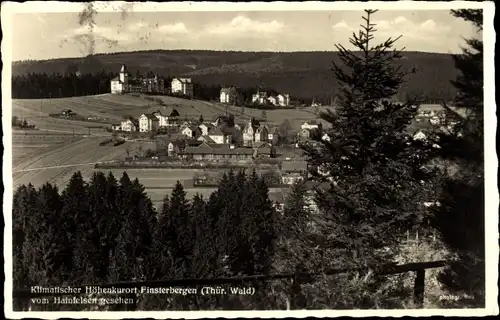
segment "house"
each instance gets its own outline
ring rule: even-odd
[[[260,125],[255,131],[255,137],[254,141],[257,142],[267,142],[268,140],[268,130],[266,126],[264,125]]]
[[[112,124],[112,130],[115,131],[120,131],[121,129],[121,124]]]
[[[171,107],[164,107],[164,111],[162,112],[158,110],[152,113],[159,121],[159,127],[170,127],[176,125],[180,116],[179,112],[175,109]]]
[[[267,99],[267,101],[271,104],[275,106],[277,105],[277,98],[273,96],[269,96]]]
[[[427,135],[421,131],[419,131],[413,135],[413,139],[416,140],[425,140],[427,139]]]
[[[307,177],[308,166],[306,161],[284,161],[281,168],[282,178],[282,184],[294,184],[295,182],[302,181]]]
[[[254,150],[254,158],[260,157],[267,158],[274,158],[275,156],[275,150],[273,146],[267,142],[254,142],[252,146]]]
[[[228,129],[216,127],[211,131],[208,135],[214,142],[218,144],[231,143],[232,141],[232,136]]]
[[[252,103],[265,104],[267,101],[267,92],[262,92],[259,90],[258,89],[257,93],[252,95]]]
[[[181,133],[185,135],[190,138],[195,138],[195,139],[201,136],[202,135],[202,131],[198,126],[194,125],[187,125],[183,130],[182,128]]]
[[[277,105],[282,106],[288,106],[290,103],[290,99],[289,94],[280,94],[276,97],[277,101]]]
[[[308,121],[307,121],[301,125],[301,129],[320,129],[322,128],[322,124],[319,121],[315,120],[310,120]]]
[[[302,128],[298,133],[298,140],[301,141],[309,139],[311,135],[311,129],[306,128]]]
[[[124,131],[131,132],[140,130],[139,129],[139,122],[135,119],[131,117],[126,119],[121,122],[121,130]]]
[[[186,142],[182,140],[174,140],[170,142],[169,143],[167,147],[167,155],[171,157],[177,156],[179,155],[185,150],[186,146]]]
[[[218,115],[211,124],[218,127],[225,125],[227,125],[231,122],[231,118],[233,123],[234,121],[234,116],[232,115]],[[232,123],[231,125],[233,125]]]
[[[191,97],[193,97],[193,85],[191,79],[192,78],[174,78],[171,83],[171,93],[174,94],[178,93],[179,94],[185,95]]]
[[[196,147],[187,147],[184,151],[182,157],[189,160],[245,160],[249,160],[253,158],[254,150],[251,148],[237,148],[228,144],[213,144],[203,143]]]
[[[234,128],[242,132],[243,132],[244,127],[245,129],[245,124],[243,123],[235,123]]]
[[[441,123],[441,121],[439,117],[435,116],[436,117],[432,117],[429,121],[432,125],[437,125]]]
[[[142,132],[147,132],[156,131],[159,127],[159,121],[157,117],[152,114],[142,114],[139,118],[139,131]]]
[[[268,133],[268,139],[267,139],[272,145],[276,145],[278,143],[279,139],[279,129],[276,127],[271,127],[273,128],[269,128]]]
[[[257,120],[256,120],[252,118],[243,129],[242,136],[244,146],[245,145],[251,145],[255,140],[255,138],[256,132],[260,125]]]
[[[199,125],[200,130],[201,128],[202,134],[202,135],[206,136],[211,130],[215,128],[215,126],[213,124],[209,123],[203,123]]]
[[[236,104],[236,102],[238,98],[238,93],[235,87],[228,87],[226,88],[221,88],[220,95],[220,101],[221,103],[232,104]]]
[[[165,154],[165,153],[169,156],[175,156],[181,153],[185,149],[186,145],[185,140],[174,137],[167,135],[158,135],[156,138],[156,151],[159,153]]]
[[[112,94],[120,94],[124,93],[128,91],[129,81],[129,74],[127,68],[125,64],[123,64],[120,71],[119,76],[118,76],[114,78],[110,81],[111,91]]]

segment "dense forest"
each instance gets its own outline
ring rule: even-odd
[[[107,73],[102,71],[95,74],[79,74],[73,73],[67,74],[53,73],[49,74],[45,73],[30,73],[26,75],[12,76],[12,99],[19,99],[58,98],[101,94],[110,92],[110,80],[119,75],[111,72]]]
[[[62,74],[79,72],[83,74],[97,74],[101,72],[117,73],[122,64],[126,64],[133,74],[137,71],[143,74],[154,72],[163,77],[176,76],[191,77],[195,83],[205,86],[234,86],[245,88],[262,86],[272,88],[279,92],[287,93],[294,97],[310,100],[314,97],[316,101],[325,104],[329,103],[331,98],[339,93],[337,82],[332,75],[330,68],[332,61],[339,62],[338,52],[300,52],[286,53],[264,52],[238,52],[183,50],[154,50],[150,51],[130,52],[107,54],[98,54],[82,58],[58,59],[39,61],[21,61],[13,63],[13,76],[26,75],[30,73],[58,73]],[[457,91],[449,82],[456,78],[457,73],[451,55],[415,52],[405,52],[402,59],[398,63],[407,71],[415,69],[419,72],[409,75],[398,94],[402,100],[408,95],[418,95],[425,99],[440,99],[451,100]]]
[[[217,190],[207,200],[197,195],[192,199],[187,199],[182,184],[177,183],[171,194],[165,196],[161,210],[157,213],[138,180],[131,181],[126,173],[118,180],[111,174],[95,173],[87,183],[79,172],[75,173],[66,187],[60,193],[57,187],[48,183],[37,189],[31,185],[19,187],[14,193],[13,230],[14,288],[28,288],[33,285],[57,286],[107,283],[129,280],[194,279],[241,275],[265,274],[288,267],[295,262],[294,257],[282,243],[293,240],[292,232],[298,222],[292,217],[299,215],[298,219],[305,219],[303,201],[297,201],[306,194],[296,192],[285,216],[281,216],[275,211],[269,198],[266,182],[254,172],[231,172],[223,176]],[[144,295],[133,296],[134,304],[120,307],[160,310],[281,308],[284,302],[271,299],[269,283],[246,283],[255,288],[255,296],[186,296]],[[46,310],[60,310],[65,307],[51,304]],[[23,301],[15,301],[17,308],[23,306]],[[34,310],[45,306],[32,306]]]

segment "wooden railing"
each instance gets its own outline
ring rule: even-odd
[[[182,287],[203,286],[229,284],[235,285],[259,281],[287,280],[292,280],[293,284],[292,288],[300,287],[300,283],[309,281],[303,279],[310,279],[322,275],[333,275],[356,272],[365,272],[371,270],[378,275],[391,275],[412,272],[416,274],[413,290],[413,299],[414,303],[417,308],[423,308],[425,287],[425,273],[427,269],[438,268],[445,267],[448,263],[446,260],[417,263],[411,263],[402,265],[392,264],[367,268],[347,268],[331,269],[321,273],[309,273],[305,272],[301,273],[294,272],[266,275],[257,275],[237,277],[227,277],[207,279],[179,279],[120,282],[98,285],[72,286],[73,291],[78,291],[84,294],[86,287],[93,286],[97,286],[101,288],[140,288],[144,286],[150,288],[173,287]],[[29,288],[13,290],[13,298],[22,300],[39,297],[48,297],[75,295],[66,293],[54,293],[34,292]],[[297,304],[292,300],[292,308],[297,308]]]

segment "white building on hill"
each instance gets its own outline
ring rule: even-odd
[[[267,101],[267,92],[265,92],[258,90],[257,93],[252,95],[252,103],[265,104]]]
[[[238,94],[236,88],[234,87],[229,87],[227,88],[221,88],[220,95],[220,102],[223,103],[231,104],[235,104],[237,99]]]
[[[139,130],[139,124],[137,120],[133,118],[129,118],[124,120],[121,122],[121,130],[124,131],[131,132]]]
[[[140,132],[148,132],[155,131],[158,129],[159,125],[159,119],[155,116],[151,114],[142,114],[139,119],[139,126]]]
[[[129,76],[127,68],[125,64],[123,64],[121,68],[119,76],[112,79],[110,83],[111,85],[111,93],[114,94],[120,94],[125,92],[128,90],[129,82]]]
[[[276,97],[277,101],[277,104],[280,106],[288,106],[290,103],[290,99],[289,94],[280,94]]]
[[[192,97],[193,97],[193,85],[191,79],[192,78],[174,78],[171,83],[171,91],[173,94],[178,93]]]

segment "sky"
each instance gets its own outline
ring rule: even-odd
[[[78,12],[38,13],[17,13],[12,16],[12,57],[14,61],[30,59],[36,60],[69,57],[79,57],[94,53],[101,53],[161,49],[195,49],[218,50],[256,51],[336,51],[335,44],[339,44],[349,47],[349,38],[362,22],[363,11],[335,11],[331,10],[311,11],[214,11],[197,12],[187,11],[168,12],[159,10],[155,12],[134,11],[132,7],[120,11],[90,13],[81,20]],[[449,10],[381,10],[373,15],[373,21],[376,25],[375,40],[382,41],[390,37],[403,36],[397,43],[397,47],[412,51],[451,53],[457,53],[465,43],[463,39],[478,35],[472,24],[452,16]]]

